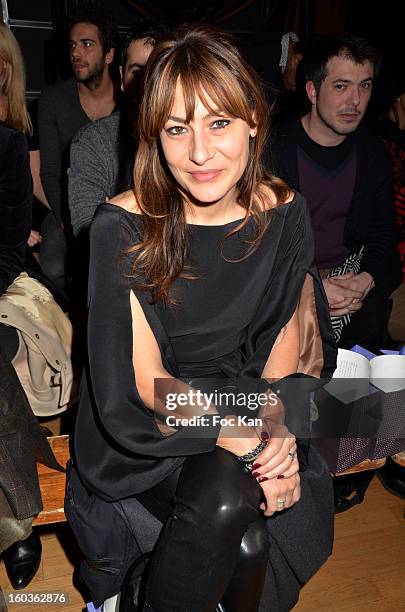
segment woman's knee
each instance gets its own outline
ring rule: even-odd
[[[244,531],[250,523],[255,522],[259,516],[258,510],[262,494],[262,490],[251,474],[245,471],[241,465],[232,454],[217,447],[213,452],[190,457],[185,462],[179,481],[176,497],[181,507],[185,507],[194,513],[200,515],[203,520],[212,522],[211,526],[220,531],[227,527],[234,528],[238,525]]]
[[[250,524],[242,539],[239,556],[239,563],[238,567],[241,569],[250,569],[259,566],[268,559],[269,545],[270,545],[266,525],[266,521],[261,515],[256,521]]]

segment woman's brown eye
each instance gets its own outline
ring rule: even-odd
[[[173,136],[179,135],[185,132],[185,128],[180,126],[174,126],[169,128],[165,131],[170,135],[175,135]]]

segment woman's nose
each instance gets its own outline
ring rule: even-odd
[[[210,159],[215,155],[215,151],[208,135],[204,133],[194,133],[190,145],[190,149],[189,156],[190,160],[199,165],[203,165]]]

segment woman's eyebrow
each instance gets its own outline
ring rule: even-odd
[[[182,118],[175,116],[170,115],[168,119],[173,121],[185,124],[186,122],[185,118]]]
[[[204,120],[207,119],[219,116],[225,116],[225,114],[218,110],[213,111],[215,112],[207,113],[203,118]],[[184,118],[179,117],[171,115],[170,115],[168,119],[177,122],[181,123],[186,124],[186,119]]]

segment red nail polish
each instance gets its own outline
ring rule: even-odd
[[[268,478],[264,476],[265,477],[262,477],[258,478],[258,482],[260,483],[268,480]]]
[[[260,474],[260,473],[256,471],[253,471],[252,474],[253,477],[256,478],[261,475]]]
[[[261,440],[263,441],[267,441],[269,438],[269,433],[266,431],[262,431],[260,435]]]
[[[254,471],[255,470],[256,470],[262,467],[261,464],[257,463],[254,463],[252,467]]]
[[[277,476],[277,479],[283,479],[286,477],[282,474],[281,474]]]

